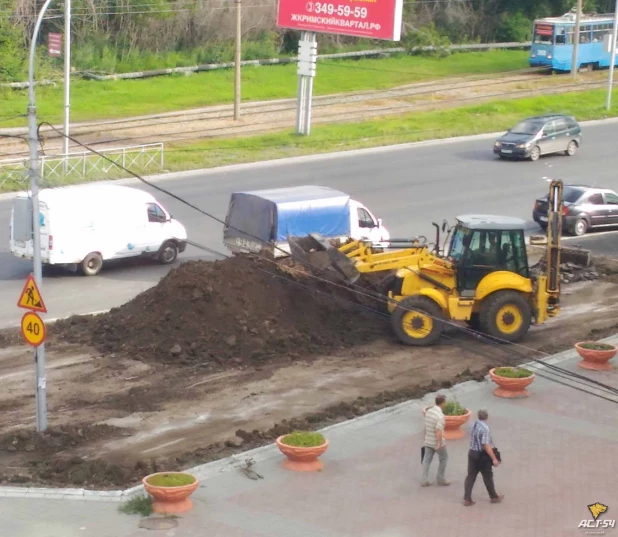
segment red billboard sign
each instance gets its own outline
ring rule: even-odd
[[[48,54],[51,56],[55,56],[57,57],[62,55],[62,34],[58,33],[48,33]]]
[[[277,16],[277,23],[278,27],[314,32],[325,33],[394,41],[399,41],[401,35],[403,0],[330,0],[325,2],[301,0],[279,0]]]

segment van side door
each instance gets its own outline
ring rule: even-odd
[[[556,138],[556,128],[554,120],[547,122],[544,126],[538,144],[541,150],[541,153],[544,154],[552,153],[558,151],[558,144]]]
[[[377,227],[377,224],[370,213],[363,207],[358,207],[357,210],[358,219],[358,223],[360,238],[365,239],[373,239],[372,235],[373,230]]]
[[[146,252],[153,253],[157,252],[163,243],[168,238],[168,222],[169,218],[167,214],[158,203],[146,203],[147,222],[145,224],[143,233],[140,241],[139,248],[141,252]]]

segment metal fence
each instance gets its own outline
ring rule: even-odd
[[[129,174],[121,168],[126,168],[138,173],[153,173],[163,171],[164,161],[164,143],[158,143],[99,150],[100,155],[89,151],[54,155],[45,155],[41,157],[40,177],[43,181],[53,184],[60,184],[74,180],[89,180],[112,179],[125,177]],[[15,184],[27,188],[28,158],[0,160],[0,189],[9,184]]]

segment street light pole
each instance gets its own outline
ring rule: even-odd
[[[575,25],[573,37],[573,46],[572,61],[571,74],[574,80],[577,78],[578,68],[577,64],[578,62],[578,53],[580,33],[580,25],[582,6],[582,0],[577,0],[576,15]]]
[[[235,0],[236,6],[236,31],[235,54],[235,72],[234,95],[234,120],[238,120],[240,116],[241,86],[241,34],[242,30],[241,17],[242,12],[241,9],[241,0]]]
[[[63,170],[66,175],[68,164],[69,143],[70,113],[70,81],[71,59],[71,0],[65,0],[65,14],[64,12],[65,22],[64,49],[64,125],[63,152],[64,156],[63,163]]]
[[[52,0],[46,0],[37,18],[30,45],[28,73],[28,138],[30,161],[29,171],[32,208],[33,240],[33,265],[34,279],[40,291],[42,287],[42,269],[40,223],[39,217],[40,211],[38,198],[39,192],[38,180],[39,176],[39,165],[36,106],[34,82],[34,69],[37,41],[44,14]],[[38,432],[44,432],[47,428],[46,374],[45,369],[45,347],[44,343],[36,347],[34,356],[36,368],[36,426]]]
[[[611,59],[609,69],[608,88],[607,92],[606,105],[607,110],[610,110],[611,106],[611,101],[613,85],[613,81],[614,69],[616,61],[616,52],[618,32],[618,0],[616,0],[614,21],[613,25],[612,38],[610,42],[611,50]]]

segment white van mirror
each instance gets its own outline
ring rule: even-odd
[[[377,220],[377,227],[380,228],[382,227],[382,220],[383,219],[379,218]]]

